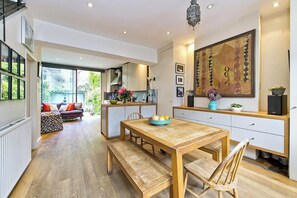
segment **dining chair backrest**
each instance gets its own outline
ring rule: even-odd
[[[235,180],[238,170],[241,161],[243,157],[245,151],[250,141],[249,139],[245,139],[239,143],[227,156],[218,166],[208,180],[217,184],[221,184],[225,185],[230,184]]]
[[[133,112],[135,113],[130,113],[132,114],[128,115],[127,120],[141,119],[144,117],[139,113],[137,112]]]

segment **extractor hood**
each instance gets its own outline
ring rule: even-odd
[[[118,70],[115,70],[115,74],[117,74],[116,78],[113,80],[112,81],[110,84],[111,85],[122,85],[122,73],[120,69],[116,69]]]

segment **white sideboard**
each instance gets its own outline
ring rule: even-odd
[[[288,157],[288,145],[289,131],[288,127],[289,119],[289,115],[281,116],[269,115],[264,112],[253,113],[249,112],[240,112],[238,113],[230,111],[224,110],[220,110],[212,111],[208,109],[192,107],[180,107],[173,107],[174,117],[177,118],[187,120],[204,124],[226,129],[230,130],[230,135],[231,141],[235,142],[239,142],[246,138],[254,138],[254,140],[250,142],[250,147],[255,149],[264,151],[279,155],[281,156]]]
[[[120,136],[120,122],[127,119],[128,115],[135,112],[142,114],[145,118],[147,118],[153,115],[157,114],[157,105],[153,103],[128,103],[124,104],[118,104],[114,105],[108,104],[103,104],[101,107],[101,132],[105,137],[107,139],[118,137]]]

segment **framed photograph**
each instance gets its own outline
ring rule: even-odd
[[[21,30],[22,30],[21,32],[22,44],[26,47],[32,52],[34,51],[34,33],[33,29],[28,22],[24,16],[22,16],[21,21]]]
[[[184,85],[184,76],[176,75],[176,85]]]
[[[20,100],[24,100],[25,98],[25,81],[21,80],[19,80],[19,98]]]
[[[19,69],[20,71],[19,62],[19,57],[18,53],[17,53],[13,50],[11,50],[11,72],[16,75],[19,75],[20,74]]]
[[[9,100],[10,96],[10,77],[8,75],[0,73],[0,100]]]
[[[20,58],[20,75],[21,77],[25,77],[25,57],[24,59],[21,55]]]
[[[19,97],[19,80],[17,78],[13,77],[10,79],[12,79],[11,86],[11,99],[13,100],[17,100]]]
[[[175,65],[176,73],[179,74],[184,74],[185,72],[185,64],[177,63]]]
[[[177,87],[176,90],[176,96],[179,97],[183,97],[184,95],[184,87]]]
[[[5,71],[10,72],[10,67],[9,63],[10,61],[10,48],[5,43],[1,41],[0,44],[1,45],[0,48],[1,48],[0,50],[1,62],[0,69]]]
[[[194,52],[194,92],[196,97],[204,97],[209,89],[214,88],[219,89],[220,93],[223,97],[255,97],[255,33],[255,29],[241,34],[199,49]]]

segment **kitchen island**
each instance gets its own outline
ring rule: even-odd
[[[157,104],[155,103],[137,102],[129,102],[124,104],[120,102],[121,103],[113,104],[108,103],[106,104],[102,104],[101,107],[101,132],[105,137],[107,139],[118,137],[120,136],[120,122],[127,119],[128,115],[135,112],[142,114],[144,118],[147,118],[153,115],[157,114]]]

